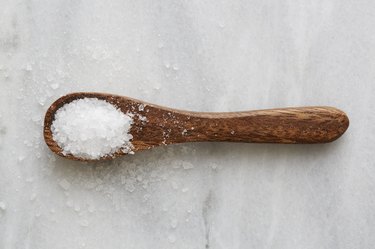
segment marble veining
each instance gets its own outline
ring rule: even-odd
[[[374,125],[375,59],[375,2],[369,0],[283,1],[271,0],[185,1],[181,0],[145,1],[116,0],[112,1],[86,0],[74,1],[0,0],[0,248],[58,249],[63,248],[178,248],[182,249],[263,248],[372,248],[375,243],[375,187]],[[115,93],[166,106],[197,111],[237,111],[277,107],[315,105],[335,106],[347,112],[352,122],[346,134],[334,143],[322,145],[272,145],[200,143],[163,147],[103,163],[85,164],[65,160],[52,154],[43,141],[42,128],[44,114],[50,104],[64,94],[77,91],[93,91]]]

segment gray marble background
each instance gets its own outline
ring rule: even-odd
[[[266,0],[211,0],[207,1],[189,0],[115,0],[111,1],[87,0],[0,0],[0,249],[27,248],[33,249],[86,248],[234,248],[374,248],[375,240],[375,127],[375,1],[367,0]],[[45,145],[42,136],[42,123],[46,109],[59,96],[76,91],[100,91],[120,94],[171,107],[199,111],[235,111],[289,106],[330,105],[345,110],[350,118],[351,124],[346,134],[335,143],[323,145],[272,145],[199,143],[161,148],[118,159],[112,162],[93,164],[71,162],[54,156]]]

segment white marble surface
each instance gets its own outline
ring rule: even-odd
[[[375,0],[287,0],[162,1],[146,0],[80,1],[0,0],[0,249],[25,248],[37,249],[64,248],[309,248],[373,248],[375,243],[375,114]],[[203,143],[161,148],[101,164],[81,164],[54,157],[42,140],[42,120],[49,105],[60,96],[73,91],[101,91],[120,94],[171,107],[200,111],[234,111],[275,107],[313,105],[330,105],[346,110],[352,123],[345,135],[335,143],[324,145],[268,145]]]

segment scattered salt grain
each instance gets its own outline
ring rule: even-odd
[[[184,162],[183,161],[182,166],[185,170],[192,169],[194,168],[194,165],[188,162]]]
[[[89,226],[89,222],[86,220],[81,220],[80,223],[81,226],[84,227],[88,227]]]
[[[59,183],[60,187],[64,189],[64,190],[68,190],[70,188],[70,184],[66,179],[62,179]]]
[[[73,208],[74,204],[72,200],[68,200],[66,203],[66,206],[71,208],[72,206]]]
[[[44,106],[45,104],[46,98],[47,97],[43,96],[38,100],[40,101],[38,101],[41,106]]]
[[[127,153],[131,152],[132,145],[130,141],[132,136],[129,132],[132,122],[132,118],[122,112],[113,105],[105,101],[94,98],[85,98],[76,100],[62,106],[55,114],[55,119],[52,124],[51,129],[53,134],[53,138],[62,149],[64,154],[70,154],[85,159],[98,159],[104,156],[112,154],[120,149]]]
[[[140,180],[141,182],[143,178],[142,175],[138,175],[136,178],[136,180],[140,182]]]
[[[18,162],[20,162],[24,161],[25,157],[23,156],[19,156],[18,158]]]
[[[32,177],[27,177],[26,180],[26,182],[30,183],[34,181],[34,178]]]
[[[50,87],[54,90],[58,89],[59,88],[59,84],[55,83],[51,84]]]
[[[0,204],[0,209],[4,211],[5,209],[6,211],[6,204],[5,203],[1,201]]]
[[[176,236],[173,234],[169,234],[168,237],[169,242],[171,243],[175,243],[176,241]]]
[[[80,207],[77,203],[74,207],[74,209],[77,213],[78,212],[80,211]]]
[[[178,224],[178,220],[176,219],[172,219],[170,223],[170,225],[172,228],[176,228]]]
[[[173,181],[171,184],[173,189],[177,190],[178,188],[178,184],[177,183]]]
[[[134,186],[133,182],[127,182],[125,186],[125,189],[129,192],[133,192],[135,190],[135,186]]]
[[[27,64],[25,68],[27,72],[28,71],[32,71],[32,67],[31,64]]]
[[[211,167],[213,170],[217,169],[218,165],[216,163],[213,163],[212,162]]]
[[[88,207],[88,211],[91,213],[95,212],[95,207],[91,205]]]
[[[34,192],[32,195],[31,193],[30,200],[30,201],[34,201],[36,199],[36,195]]]

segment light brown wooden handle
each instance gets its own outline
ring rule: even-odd
[[[186,131],[180,136],[176,134],[170,142],[209,141],[248,142],[257,143],[325,143],[330,142],[338,138],[345,132],[349,125],[349,120],[345,113],[333,107],[301,107],[299,108],[289,108],[266,110],[244,112],[228,113],[202,113],[192,116],[185,124]]]

